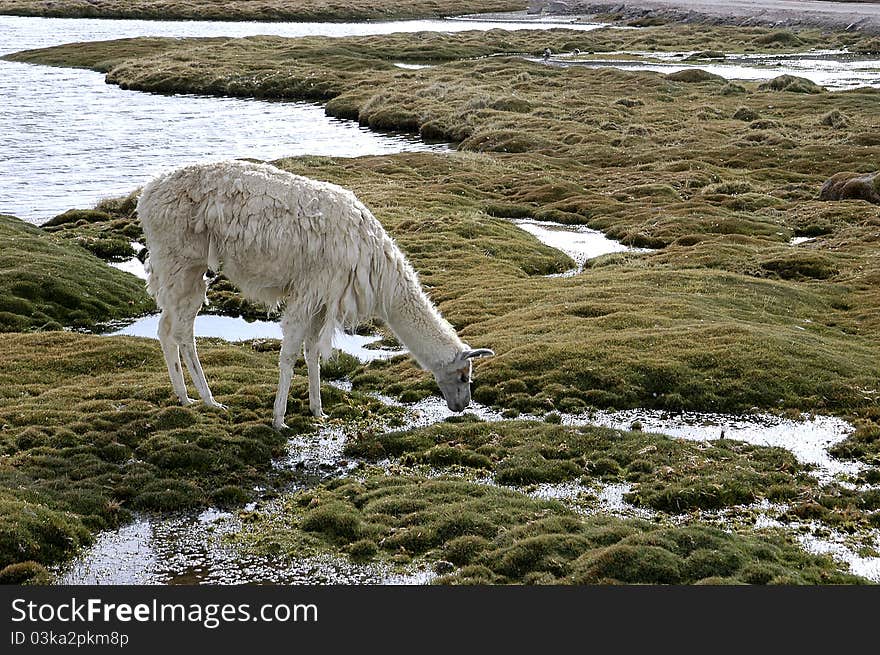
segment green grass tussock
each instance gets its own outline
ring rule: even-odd
[[[308,549],[322,548],[345,552],[355,559],[384,558],[400,563],[422,559],[447,561],[453,569],[436,580],[440,584],[600,584],[615,583],[654,584],[730,583],[783,584],[856,583],[860,578],[839,572],[829,558],[811,555],[775,534],[737,534],[698,524],[675,527],[658,526],[645,521],[617,519],[605,516],[581,517],[554,501],[536,500],[519,493],[451,478],[431,478],[378,476],[334,481],[296,494],[280,514],[252,517],[240,539],[244,545],[259,552],[296,556]]]
[[[0,216],[0,241],[4,245],[0,251],[0,332],[58,330],[63,327],[90,328],[107,321],[142,314],[153,307],[152,301],[147,295],[142,281],[108,266],[81,247],[51,236],[36,227],[10,216]]]

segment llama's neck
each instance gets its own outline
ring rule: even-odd
[[[406,265],[397,277],[393,296],[387,299],[385,310],[385,319],[389,327],[408,350],[423,369],[432,370],[440,366],[451,363],[466,347],[456,334],[453,328],[440,314],[423,291],[414,272]]]

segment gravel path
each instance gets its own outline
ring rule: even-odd
[[[685,22],[701,22],[745,25],[808,26],[830,29],[857,30],[880,34],[880,2],[840,2],[789,0],[625,0],[618,2],[597,2],[593,0],[530,0],[529,13],[593,14],[611,12],[632,18],[655,16]]]

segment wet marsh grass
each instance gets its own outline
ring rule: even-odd
[[[671,527],[640,520],[577,515],[557,501],[537,500],[517,492],[446,477],[367,475],[362,477],[337,480],[295,494],[277,513],[252,515],[236,541],[255,552],[294,556],[317,548],[346,553],[356,561],[379,558],[400,564],[415,562],[441,562],[445,573],[434,581],[441,584],[601,584],[618,583],[663,584],[722,583],[785,584],[858,583],[858,577],[840,573],[828,557],[809,555],[781,535],[769,533],[736,534],[697,524]]]
[[[346,454],[377,460],[392,456],[403,463],[422,464],[438,467],[454,465],[484,470],[492,474],[496,483],[521,487],[536,484],[575,481],[588,485],[594,480],[608,483],[629,482],[634,486],[625,499],[637,506],[670,513],[678,513],[750,504],[759,500],[787,501],[816,490],[816,483],[803,474],[805,470],[789,452],[779,448],[761,447],[723,439],[705,443],[696,443],[638,431],[628,432],[591,426],[567,427],[539,422],[517,421],[513,422],[490,422],[442,423],[422,429],[374,434],[363,433],[346,445]]]
[[[811,466],[802,464],[784,448],[748,444],[722,437],[702,442],[643,432],[638,424],[630,431],[590,426],[561,426],[558,415],[548,414],[544,421],[502,421],[484,422],[471,415],[418,429],[378,432],[364,429],[349,439],[343,453],[372,462],[392,461],[404,471],[444,473],[532,493],[545,485],[581,490],[573,496],[585,495],[589,511],[596,511],[591,496],[604,485],[627,485],[622,499],[634,507],[654,513],[655,520],[702,522],[724,515],[741,527],[755,524],[754,508],[765,503],[771,516],[788,527],[809,519],[822,524],[812,529],[819,535],[834,530],[852,536],[853,543],[870,542],[880,525],[880,494],[874,486],[880,479],[879,469],[868,467],[852,480],[857,485],[819,482]],[[845,441],[831,452],[845,458],[852,456]],[[868,435],[861,426],[852,439]],[[576,508],[583,503],[571,500]]]
[[[282,474],[271,474],[272,460],[286,452],[287,438],[268,426],[277,378],[276,353],[258,351],[249,344],[231,345],[214,340],[201,342],[201,357],[217,397],[231,408],[228,412],[205,409],[199,404],[183,408],[173,400],[158,342],[148,339],[83,335],[60,332],[0,335],[3,359],[0,380],[0,502],[5,506],[0,523],[0,568],[29,559],[46,564],[69,556],[90,540],[90,532],[127,522],[133,511],[171,512],[207,506],[238,506],[252,496],[255,485],[285,482]],[[375,400],[326,387],[323,394],[332,421],[364,420],[394,412]],[[299,369],[288,405],[291,433],[307,433],[315,428],[310,418],[303,413],[304,377]]]

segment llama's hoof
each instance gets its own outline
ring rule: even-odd
[[[197,402],[195,399],[187,397],[187,398],[179,400],[182,406],[186,406],[191,405]]]
[[[273,427],[276,431],[281,432],[290,428],[288,426],[285,422],[281,421],[273,421]]]
[[[215,401],[210,401],[212,402],[206,402],[205,405],[211,408],[212,408],[225,411],[229,409],[226,405],[219,403]]]
[[[318,412],[312,412],[313,417],[316,421],[321,422],[325,421],[328,417],[323,411],[319,410]]]

